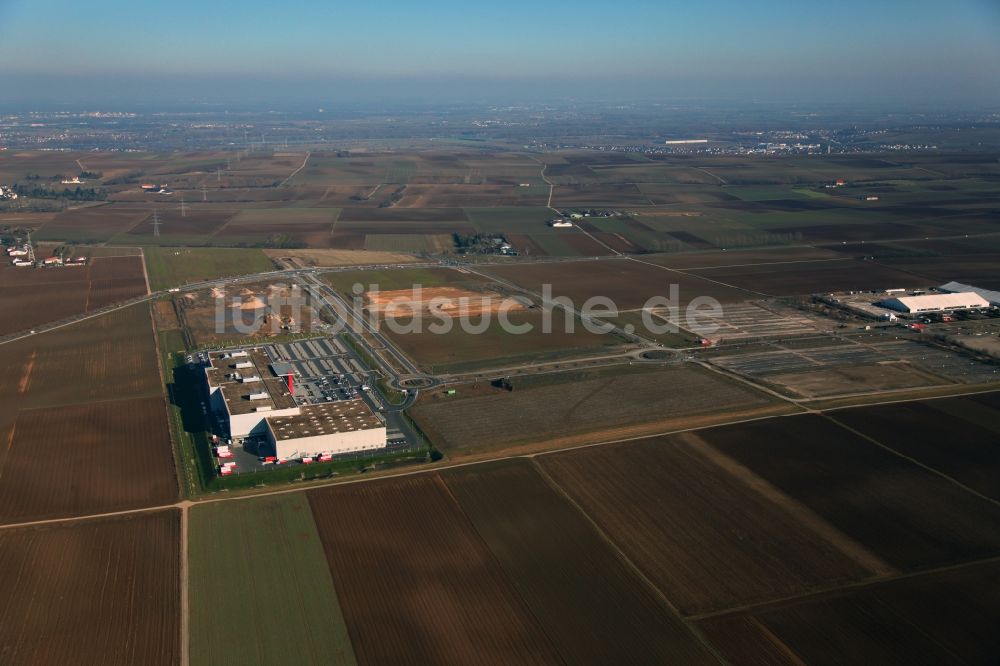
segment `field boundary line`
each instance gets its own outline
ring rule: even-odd
[[[178,494],[182,500],[189,495],[189,482],[184,465],[183,455],[180,450],[182,433],[175,433],[175,423],[171,416],[171,404],[169,395],[166,389],[167,385],[167,377],[163,362],[163,353],[152,309],[150,307],[150,318],[157,369],[161,382],[160,396],[164,404],[167,431],[171,441],[172,457],[174,461],[174,471]]]
[[[856,261],[854,257],[833,257],[835,258],[793,260],[757,263],[737,264],[732,264],[713,266],[706,266],[688,267],[684,269],[674,269],[677,270],[708,270],[726,268],[740,268],[745,267],[768,266],[809,263]]]
[[[714,178],[718,181],[720,185],[728,185],[728,182],[720,176],[719,176],[709,171],[704,167],[692,167],[696,170],[698,170]]]
[[[642,264],[694,278],[704,280],[732,289],[748,293],[756,294],[766,298],[776,298],[776,295],[741,287],[704,276],[684,271],[686,270],[677,269],[639,259],[634,256],[627,256],[626,260],[632,261]]]
[[[444,477],[440,474],[435,474],[435,481],[440,485],[468,528],[494,564],[499,572],[501,572],[510,589],[522,604],[524,611],[534,622],[539,631],[545,638],[555,652],[562,658],[562,655],[555,640],[550,636],[544,624],[529,604],[513,575],[504,566],[500,558],[489,544],[461,503]]]
[[[171,504],[137,508],[77,516],[70,516],[13,523],[0,524],[0,531],[11,529],[39,527],[64,523],[72,523],[90,520],[95,520],[162,511],[181,508],[183,502],[179,501]]]
[[[801,501],[791,496],[735,459],[713,446],[697,433],[682,433],[678,438],[680,445],[704,459],[742,485],[750,492],[765,499],[792,517],[796,523],[828,543],[867,572],[870,576],[889,575],[900,571],[884,560],[862,543],[842,530]]]
[[[311,151],[307,151],[307,152],[302,164],[296,169],[278,185],[279,188],[284,186],[297,174],[304,169],[311,155]]]
[[[180,637],[180,666],[189,666],[190,662],[190,605],[189,592],[190,588],[189,567],[189,516],[190,502],[180,502],[180,542],[179,546],[180,564]]]
[[[146,296],[152,295],[148,273],[145,259],[144,250],[141,246],[139,255],[143,271],[145,281],[146,291]],[[155,335],[155,329],[154,332]]]
[[[507,459],[520,458],[529,459],[597,447],[622,444],[687,432],[695,432],[712,428],[725,427],[766,420],[799,416],[806,414],[824,414],[821,410],[794,411],[784,414],[771,414],[709,424],[669,430],[569,446],[556,449],[451,463],[429,468],[424,468],[401,471],[392,471],[380,476],[365,476],[358,478],[334,479],[317,482],[301,487],[280,487],[262,492],[239,494],[228,496],[204,496],[181,500],[172,504],[143,507],[93,514],[29,521],[0,525],[0,530],[11,528],[35,526],[149,512],[181,507],[185,501],[195,504],[206,504],[233,501],[301,492],[332,486],[374,482],[392,478],[440,472],[445,470],[480,465]],[[995,388],[955,395],[939,396],[837,407],[830,411],[836,411],[927,399],[937,399],[996,392]]]
[[[847,592],[899,581],[946,573],[979,566],[1000,563],[1000,555],[967,561],[932,568],[871,577],[860,580],[822,587],[798,594],[742,605],[705,613],[688,615],[687,619],[696,622],[734,615],[740,615],[783,606],[795,605],[821,599],[828,595],[843,592]]]
[[[867,441],[884,450],[932,473],[950,482],[965,491],[1000,508],[1000,501],[983,494],[949,475],[931,466],[903,453],[856,429],[838,420],[832,415],[821,413],[819,415],[839,427]]]
[[[637,576],[671,613],[676,619],[680,621],[707,651],[711,654],[722,664],[728,663],[693,625],[686,620],[684,616],[666,595],[622,549],[586,511],[544,468],[537,460],[531,458],[530,463],[538,474],[553,491],[562,498],[581,515],[598,537],[608,545],[619,559],[633,575]]]

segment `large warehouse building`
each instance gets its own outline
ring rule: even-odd
[[[287,364],[271,363],[266,354],[258,350],[210,354],[205,372],[211,408],[225,417],[231,439],[239,441],[252,437],[262,437],[272,444],[279,459],[289,459],[326,453],[335,454],[385,448],[387,431],[384,423],[362,398],[301,406],[296,402],[288,376]]]
[[[978,294],[970,292],[930,294],[911,296],[902,296],[885,300],[877,303],[882,307],[909,314],[932,313],[981,308],[986,308],[990,306],[989,302]]]
[[[939,287],[939,291],[951,293],[968,292],[977,294],[989,302],[991,306],[1000,307],[1000,291],[989,290],[953,281]]]
[[[361,398],[350,400],[304,406],[300,415],[269,417],[265,419],[267,440],[273,445],[277,457],[284,460],[324,453],[343,453],[382,448],[386,447],[386,428],[380,419],[373,413]]]

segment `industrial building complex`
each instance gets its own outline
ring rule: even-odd
[[[278,461],[336,455],[386,447],[387,430],[384,422],[361,397],[333,402],[302,404],[295,397],[294,375],[289,364],[272,361],[263,351],[252,349],[207,354],[208,364],[204,369],[210,405],[213,411],[221,415],[228,428],[228,436],[238,443],[253,437],[269,445]]]
[[[990,303],[976,292],[956,292],[954,293],[940,293],[900,296],[881,301],[879,305],[886,308],[908,314],[931,313],[973,309],[990,307]]]

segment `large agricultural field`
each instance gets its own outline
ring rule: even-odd
[[[94,311],[118,301],[124,301],[148,293],[140,256],[91,257],[86,265],[77,267],[21,268],[6,265],[0,266],[0,307],[12,315],[0,318],[0,335],[26,330],[39,325]]]
[[[831,584],[843,583],[890,571],[889,567],[798,505],[755,483],[752,475],[722,460],[694,436],[681,435],[670,438],[646,440],[633,444],[599,447],[540,458],[541,467],[580,504],[682,613],[691,615],[792,595]]]
[[[450,470],[441,474],[452,494],[506,572],[567,663],[656,662],[713,663],[711,655],[662,599],[618,557],[612,545],[603,540],[582,515],[547,482],[531,462],[521,459]]]
[[[771,664],[899,663],[991,663],[1000,649],[994,622],[1000,611],[995,581],[999,573],[995,561],[913,578],[905,578],[794,604],[783,604],[705,619],[697,624],[723,657],[735,662],[743,661],[750,655]]]
[[[274,263],[259,249],[249,249],[161,247],[145,248],[144,254],[152,292],[201,281],[264,272],[274,270]]]
[[[585,442],[604,441],[711,423],[723,411],[729,418],[768,415],[787,409],[764,394],[742,386],[724,382],[712,373],[696,368],[683,366],[658,369],[626,368],[579,375],[570,371],[564,378],[554,374],[549,381],[512,377],[513,391],[485,384],[458,386],[456,395],[449,395],[444,391],[427,391],[412,411],[413,417],[424,431],[451,456],[467,456],[512,449],[556,448]]]
[[[896,569],[908,571],[1000,555],[1000,509],[993,503],[894,452],[895,438],[884,444],[870,435],[859,435],[845,430],[823,416],[807,415],[716,429],[701,434],[711,447],[728,456],[804,506]],[[911,427],[905,419],[897,424],[901,429]],[[856,424],[855,429],[864,434],[864,425]],[[866,419],[863,409],[857,418]]]
[[[189,554],[191,573],[191,663],[195,666],[225,663],[256,664],[293,663],[297,664],[354,663],[353,653],[319,537],[304,492],[231,503],[216,503],[195,507],[190,514],[191,544]]]
[[[705,296],[714,298],[723,303],[743,301],[761,295],[718,281],[713,281],[688,273],[683,273],[640,261],[622,259],[595,262],[551,263],[522,266],[489,267],[489,272],[537,294],[542,294],[547,285],[552,298],[567,297],[579,309],[583,308],[588,299],[597,296],[609,298],[619,311],[644,308],[652,298],[671,299],[671,286],[677,286],[677,305],[685,307],[698,297]]]
[[[421,332],[409,332],[407,327],[413,321],[408,319],[383,324],[381,330],[401,349],[422,367],[435,372],[466,372],[487,368],[505,367],[519,363],[550,361],[570,357],[585,357],[621,348],[624,341],[613,335],[587,331],[579,321],[574,322],[573,331],[567,330],[561,324],[563,317],[560,311],[554,312],[552,333],[544,333],[544,314],[535,311],[509,312],[506,316],[508,322],[523,333],[512,333],[507,331],[495,313],[468,317],[470,330],[464,330],[459,320],[451,320],[451,329],[444,333],[431,332],[430,327],[436,320],[425,320]]]
[[[177,489],[171,445],[148,305],[142,304],[0,346],[0,356],[10,370],[0,381],[0,398],[5,408],[0,414],[0,441],[5,442],[0,459],[0,493],[5,497],[0,522],[19,522],[168,504],[177,500]]]
[[[175,509],[150,513],[0,530],[0,583],[4,590],[4,603],[0,608],[0,659],[9,664],[39,664],[96,663],[118,666],[142,664],[169,666],[180,662],[180,514]]]
[[[15,522],[170,504],[178,498],[170,437],[167,431],[164,401],[159,395],[146,398],[122,399],[19,411],[0,464],[0,522]]]
[[[435,476],[421,475],[380,483],[369,483],[310,491],[309,497],[357,659],[363,664],[409,661],[416,663],[467,663],[474,660],[484,663],[549,663],[558,659],[557,651],[506,574],[455,503],[443,482]]]

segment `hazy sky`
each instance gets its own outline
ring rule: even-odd
[[[802,100],[973,102],[996,101],[1000,95],[1000,4],[997,0],[788,2],[781,0],[690,2],[631,0],[506,0],[502,2],[373,0],[347,2],[174,0],[168,3],[61,0],[0,0],[0,102],[157,99],[178,95],[230,101],[287,97],[310,101],[358,96],[505,96],[557,94],[636,95],[647,98],[700,97]]]

